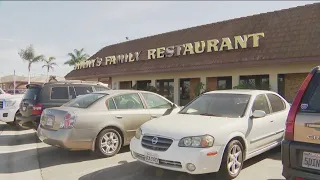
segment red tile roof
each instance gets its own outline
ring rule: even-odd
[[[234,19],[180,30],[147,37],[129,41],[104,47],[89,59],[99,57],[103,58],[107,56],[129,53],[130,52],[142,51],[139,62],[127,63],[74,70],[66,75],[66,79],[77,79],[85,77],[102,77],[132,74],[155,73],[181,71],[238,66],[258,65],[265,64],[318,61],[320,62],[320,3],[307,5],[283,10]],[[220,39],[224,37],[232,37],[238,35],[250,34],[264,32],[266,36],[260,42],[259,48],[252,48],[210,53],[206,53],[174,57],[151,60],[147,60],[147,50],[153,48],[164,47],[203,40],[216,39]]]

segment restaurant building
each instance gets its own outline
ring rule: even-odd
[[[148,86],[154,86],[157,92],[180,105],[184,105],[194,98],[202,87],[206,90],[229,89],[240,87],[262,89],[268,89],[277,92],[291,102],[303,80],[313,67],[320,64],[320,3],[319,3],[245,17],[194,27],[124,42],[104,47],[86,61],[76,65],[74,70],[66,75],[65,79],[98,81],[108,83],[113,89],[129,89],[133,87],[144,90]]]

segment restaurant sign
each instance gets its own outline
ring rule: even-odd
[[[187,43],[180,45],[176,45],[165,47],[161,47],[147,50],[147,60],[164,58],[168,57],[188,55],[199,54],[206,52],[207,53],[214,52],[227,51],[239,49],[245,49],[249,47],[249,46],[254,48],[259,47],[259,42],[260,38],[265,36],[263,32],[259,33],[235,36],[231,38],[227,37],[220,39],[213,39],[201,41],[197,41],[192,43]],[[102,58],[98,57],[94,59],[90,59],[76,64],[74,69],[78,69],[96,67],[108,65],[112,65],[125,63],[129,63],[141,60],[140,55],[141,57],[142,51],[132,52],[128,53],[109,56]]]

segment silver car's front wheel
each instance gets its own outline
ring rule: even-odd
[[[100,133],[97,139],[97,149],[99,153],[100,154],[106,157],[110,157],[116,155],[119,151],[121,147],[122,143],[122,139],[118,131],[114,129],[106,129],[101,132]]]

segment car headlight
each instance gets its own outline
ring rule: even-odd
[[[140,138],[142,134],[142,132],[141,128],[138,128],[136,131],[135,136],[137,139],[141,139]]]
[[[204,135],[202,136],[195,136],[182,138],[179,142],[178,146],[181,147],[188,147],[201,148],[212,147],[214,142],[214,138],[212,136],[208,135]]]
[[[16,102],[17,101],[11,101],[13,100],[9,101],[4,101],[4,105],[5,107],[9,107],[13,106]]]

